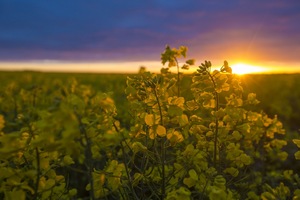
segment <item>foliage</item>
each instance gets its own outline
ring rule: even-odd
[[[297,99],[300,95],[300,90],[298,89],[300,85],[300,74],[250,74],[241,76],[242,85],[245,92],[255,92],[257,96],[261,101],[255,108],[255,110],[262,110],[267,113],[271,115],[277,115],[280,120],[284,125],[285,129],[289,132],[289,135],[296,137],[299,132],[299,125],[300,116],[298,113],[300,110],[300,101]]]
[[[200,64],[191,79],[192,83],[189,87],[183,87],[183,78],[181,70],[187,70],[196,64],[194,59],[181,60],[187,57],[187,47],[171,48],[167,46],[161,55],[162,63],[168,65],[158,74],[151,73],[142,68],[138,74],[127,78],[125,94],[128,100],[126,125],[120,124],[116,106],[110,94],[104,93],[89,85],[80,84],[74,79],[67,84],[58,81],[42,85],[23,88],[15,82],[8,83],[6,90],[1,93],[0,138],[0,198],[9,199],[76,199],[80,198],[97,199],[230,199],[300,199],[300,179],[297,173],[284,167],[284,161],[290,156],[283,150],[288,143],[281,123],[276,116],[272,119],[264,113],[252,110],[259,102],[253,92],[245,95],[238,76],[234,75],[226,60],[220,70],[211,71],[212,65],[208,60]],[[170,67],[177,67],[177,73],[170,73]],[[292,141],[299,147],[299,138]],[[299,159],[299,151],[294,156]]]

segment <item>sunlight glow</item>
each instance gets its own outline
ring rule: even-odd
[[[265,73],[269,70],[263,67],[250,65],[251,64],[237,63],[237,64],[231,65],[232,70],[234,74],[238,74],[241,75],[246,74],[261,73]]]
[[[141,66],[146,66],[147,70],[151,70],[153,72],[159,72],[161,67],[161,62],[153,61],[144,61],[122,62],[61,62],[57,61],[57,62],[53,61],[49,62],[50,61],[35,61],[37,62],[31,61],[33,62],[0,62],[0,70],[11,71],[25,71],[23,70],[46,72],[60,72],[83,73],[116,73],[120,74],[137,73]]]
[[[137,73],[140,67],[144,66],[150,71],[156,73],[160,73],[161,67],[167,67],[162,65],[160,61],[146,61],[116,62],[85,62],[51,61],[45,60],[43,61],[15,62],[0,62],[0,71],[25,71],[23,70],[46,72],[62,72],[85,73]],[[267,74],[290,73],[300,73],[300,63],[273,63],[275,62],[268,63],[250,64],[246,64],[246,62],[233,62],[229,65],[232,67],[233,73],[241,75],[244,74]],[[191,67],[189,71],[181,71],[186,74],[191,73],[196,71],[198,67],[196,65]],[[212,70],[220,70],[221,62],[218,63],[220,64],[216,64],[217,67],[212,66]],[[171,68],[171,72],[177,73],[175,68]]]

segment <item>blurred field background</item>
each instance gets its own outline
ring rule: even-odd
[[[245,93],[246,94],[250,92],[256,93],[260,103],[255,107],[256,111],[263,111],[271,117],[277,115],[287,132],[287,135],[291,137],[299,134],[300,124],[300,74],[249,74],[247,75],[241,75],[240,77]],[[61,82],[66,84],[72,81],[76,80],[79,85],[89,85],[96,90],[107,93],[110,93],[115,101],[118,112],[118,117],[124,127],[129,124],[130,118],[128,115],[128,105],[124,91],[126,87],[126,80],[127,76],[134,76],[129,74],[101,74],[67,73],[55,73],[33,72],[29,71],[21,72],[6,72],[2,71],[0,74],[1,83],[0,90],[0,98],[3,103],[5,99],[5,91],[14,83],[17,88],[27,90],[37,87],[43,88],[48,87],[47,90],[53,86],[52,90],[55,90],[55,82]],[[189,87],[190,83],[191,83],[190,76],[187,75],[183,77],[182,82],[183,87]],[[0,105],[0,114],[7,116],[5,105]]]

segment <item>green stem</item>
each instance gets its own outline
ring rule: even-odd
[[[94,193],[94,188],[93,171],[93,162],[91,148],[91,142],[87,135],[86,131],[85,130],[84,128],[83,131],[84,129],[83,133],[84,131],[84,136],[87,142],[86,149],[86,163],[88,171],[88,173],[90,181],[89,181],[91,186],[90,195],[92,200],[96,199],[95,198]]]
[[[132,195],[133,193],[134,199],[138,200],[139,199],[136,194],[133,186],[132,179],[130,175],[128,167],[126,163],[125,152],[124,146],[121,141],[121,146],[123,157],[122,155],[123,159],[123,160],[125,167],[126,174],[129,182],[129,185]]]
[[[139,199],[136,193],[135,192],[133,185],[131,176],[130,175],[128,167],[125,156],[126,152],[125,154],[125,149],[123,143],[122,143],[123,141],[120,142],[122,152],[123,164],[124,162],[126,174],[129,182],[129,185],[132,195],[133,193],[134,199]],[[120,133],[119,129],[118,128],[114,122],[113,125],[117,132]],[[124,142],[125,140],[125,138],[123,134],[121,134],[123,138]]]
[[[161,195],[161,199],[164,199],[166,194],[165,195],[166,191],[165,172],[165,167],[166,155],[165,142],[165,138],[162,138],[160,146],[161,150],[160,154],[161,158],[162,177]],[[162,126],[164,126],[163,119],[162,110],[161,106],[157,93],[156,88],[153,88],[157,103],[158,103],[159,110],[160,116],[160,122]],[[179,90],[178,91],[179,93]]]
[[[216,166],[217,164],[217,149],[218,133],[219,127],[218,118],[217,116],[215,120],[216,126],[214,141],[214,164],[216,168],[218,166]],[[216,98],[216,111],[220,110],[219,109],[219,96],[217,92],[215,92]]]
[[[90,198],[93,200],[95,200],[94,188],[93,171],[93,162],[92,153],[91,149],[92,143],[89,137],[88,136],[85,128],[81,121],[81,117],[75,110],[75,114],[77,118],[79,124],[79,128],[80,132],[83,136],[86,141],[85,154],[85,164],[87,168],[88,172],[89,183],[90,183],[91,188],[89,194],[90,192]]]
[[[157,88],[153,88],[157,103],[159,108],[160,119],[160,123],[163,127],[164,126],[163,119],[162,110],[160,102],[158,96],[156,89]]]
[[[179,65],[177,59],[175,58],[176,63],[177,67],[177,82],[178,94],[178,98],[180,95],[180,80]]]
[[[217,152],[218,146],[217,148],[218,138],[218,131],[219,127],[218,118],[217,116],[215,119],[216,127],[215,126],[214,142],[214,148],[213,163],[215,168],[217,169]],[[219,109],[219,95],[216,91],[216,84],[212,75],[208,72],[209,78],[210,76],[211,81],[213,84],[214,90],[214,94],[216,102],[215,112],[217,112]]]
[[[40,153],[38,147],[35,147],[36,158],[37,166],[37,174],[36,181],[34,189],[34,194],[33,199],[38,199],[39,180],[40,180],[41,173],[40,164]],[[35,135],[33,130],[32,127],[28,121],[27,123],[28,129],[30,136],[31,134],[30,141],[35,138]],[[26,159],[25,156],[24,158]]]
[[[161,152],[162,160],[161,158],[162,163],[161,161],[162,173],[162,184],[161,193],[162,191],[161,195],[161,199],[164,199],[165,197],[165,187],[166,189],[165,182],[165,162],[166,158],[165,153],[165,148],[164,144],[165,138],[161,140]]]
[[[41,175],[40,170],[41,172],[40,167],[40,154],[38,149],[37,147],[35,148],[37,163],[37,174],[35,187],[34,191],[35,190],[33,199],[38,199],[38,191],[39,187],[40,173]]]

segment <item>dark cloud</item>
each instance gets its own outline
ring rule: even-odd
[[[194,51],[193,56],[201,57],[214,57],[220,60],[224,57],[235,58],[247,58],[267,60],[299,61],[300,31],[299,23],[300,19],[300,1],[296,0],[283,1],[277,0],[255,1],[239,0],[229,1],[213,0],[209,1],[181,0],[166,1],[162,0],[144,1],[136,0],[126,1],[122,0],[106,1],[92,0],[88,1],[74,0],[32,1],[11,0],[0,2],[0,60],[37,60],[41,59],[90,61],[105,60],[146,60],[159,59],[159,54],[167,43],[173,46],[187,45]]]

